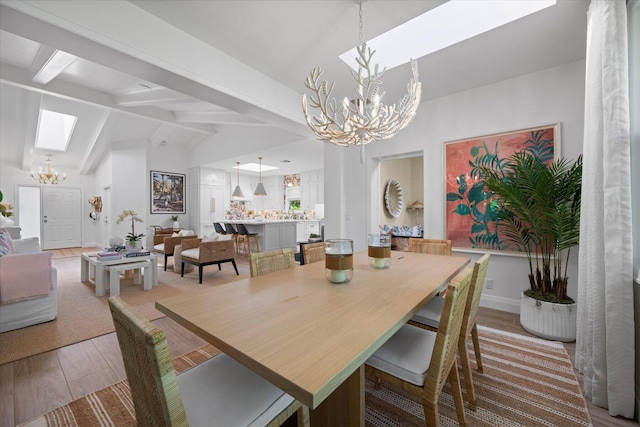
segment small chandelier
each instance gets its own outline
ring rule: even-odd
[[[263,196],[267,195],[266,190],[262,182],[261,177],[261,163],[262,157],[258,157],[259,161],[259,181],[254,192],[254,195],[259,196]]]
[[[239,184],[239,168],[240,162],[236,162],[237,166],[236,165],[237,171],[237,185],[234,190],[232,194],[232,198],[236,199],[240,198],[244,198],[244,194]]]
[[[347,147],[351,145],[361,145],[361,161],[364,162],[364,145],[372,141],[387,139],[392,137],[411,122],[415,116],[421,95],[421,84],[418,80],[418,68],[415,60],[410,60],[413,76],[408,85],[408,91],[398,103],[391,105],[385,105],[380,102],[385,93],[379,94],[380,78],[387,68],[380,70],[377,64],[372,67],[371,60],[375,52],[368,48],[363,39],[362,22],[362,6],[363,0],[359,0],[359,34],[360,44],[357,49],[358,55],[357,62],[359,66],[358,73],[351,69],[351,73],[357,84],[356,99],[349,101],[346,97],[340,105],[335,99],[329,99],[333,90],[335,82],[318,82],[323,72],[320,67],[313,69],[305,80],[305,86],[313,92],[309,98],[310,106],[319,110],[317,115],[311,116],[308,111],[306,93],[302,97],[303,110],[307,123],[320,140]]]
[[[50,183],[51,184],[57,184],[63,181],[67,178],[66,172],[61,175],[56,170],[51,168],[51,157],[49,154],[46,161],[47,163],[47,169],[45,170],[41,167],[39,167],[38,172],[32,171],[30,172],[30,176],[35,179],[39,181],[39,183],[44,184]]]

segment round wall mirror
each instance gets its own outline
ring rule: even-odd
[[[402,189],[398,181],[393,179],[387,183],[384,194],[385,204],[386,209],[389,214],[394,217],[399,217],[402,212],[403,208],[403,202]]]

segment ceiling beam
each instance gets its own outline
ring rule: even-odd
[[[307,137],[311,133],[300,113],[300,94],[232,57],[161,20],[126,1],[100,2],[5,2],[0,0],[0,29],[40,43],[50,45],[85,59],[125,73],[193,97],[254,118]],[[162,38],[151,40],[140,36],[140,27],[147,28],[150,34],[161,34]],[[135,26],[127,25],[132,22],[136,22]]]
[[[113,96],[102,92],[77,85],[61,80],[55,80],[47,85],[43,85],[32,82],[31,78],[21,69],[5,63],[0,63],[0,81],[15,86],[28,90],[63,98],[110,109],[115,111],[177,126],[200,133],[208,134],[214,131],[213,126],[198,124],[183,123],[176,121],[173,113],[153,107],[141,107],[131,108],[118,105]]]
[[[93,133],[87,143],[87,148],[84,157],[80,163],[79,170],[79,175],[87,175],[93,172],[102,160],[103,156],[102,155],[108,148],[110,144],[110,134],[117,115],[110,110],[104,110],[100,118],[94,127]]]
[[[157,128],[153,133],[153,134],[148,137],[149,143],[152,147],[156,148],[159,147],[162,142],[166,140],[167,136],[171,133],[172,129],[171,127],[165,124],[160,124]]]
[[[22,170],[31,170],[33,167],[33,156],[35,148],[35,143],[42,98],[41,94],[34,92],[26,92],[25,113],[25,134],[23,145],[22,166]]]
[[[48,83],[57,77],[70,65],[78,59],[76,56],[67,53],[42,44],[31,65],[32,81],[36,83],[44,84]]]
[[[174,112],[176,121],[183,123],[204,123],[227,124],[257,125],[270,126],[269,125],[244,115],[229,111],[218,112],[214,111],[190,111],[188,112]]]
[[[122,106],[137,106],[152,105],[160,103],[179,102],[191,101],[194,102],[201,102],[192,97],[163,87],[156,87],[143,90],[132,92],[116,97],[116,102]]]

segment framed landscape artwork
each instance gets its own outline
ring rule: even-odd
[[[531,128],[455,141],[446,142],[444,148],[445,168],[445,238],[451,240],[453,248],[514,253],[520,252],[515,244],[500,234],[500,223],[495,216],[496,201],[485,191],[484,183],[479,176],[479,167],[484,166],[498,169],[503,168],[509,157],[516,152],[523,151],[541,158],[546,162],[553,162],[559,155],[559,124]]]
[[[157,171],[151,170],[151,214],[163,214],[170,213],[174,214],[185,213],[186,175],[182,174]]]

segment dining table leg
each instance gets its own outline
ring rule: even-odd
[[[310,426],[364,426],[365,406],[365,376],[364,365],[362,365],[349,377],[315,409],[310,411]]]

